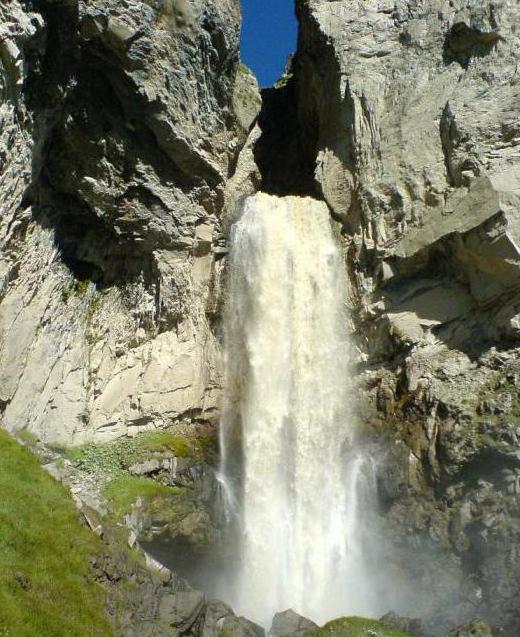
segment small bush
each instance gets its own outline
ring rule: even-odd
[[[90,285],[90,281],[86,280],[74,280],[63,286],[61,293],[62,299],[64,303],[67,303],[71,295],[75,295],[79,297],[84,297],[88,290]]]

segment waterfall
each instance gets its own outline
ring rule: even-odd
[[[309,198],[269,196],[261,193],[247,199],[231,233],[228,296],[224,322],[226,395],[221,427],[221,478],[229,523],[236,527],[236,564],[232,577],[235,585],[230,597],[236,611],[267,626],[274,613],[289,607],[319,622],[348,613],[369,611],[369,593],[367,589],[362,544],[363,493],[369,491],[369,462],[356,446],[352,412],[354,398],[350,383],[350,353],[347,335],[346,296],[346,274],[341,252],[334,236],[326,204]]]

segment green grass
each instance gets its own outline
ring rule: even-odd
[[[409,635],[395,628],[388,626],[380,621],[358,617],[346,617],[330,621],[324,626],[307,633],[306,637],[410,637]]]
[[[23,442],[26,447],[32,449],[37,446],[38,441],[38,437],[26,429],[17,432],[18,438]]]
[[[83,525],[66,489],[50,477],[40,466],[37,458],[10,438],[6,433],[0,431],[0,635],[7,637],[103,637],[113,634],[104,612],[105,593],[101,586],[92,581],[89,566],[90,559],[100,551],[100,540]]]
[[[151,479],[123,474],[113,479],[103,491],[109,505],[112,515],[117,519],[121,519],[123,516],[131,511],[132,506],[139,497],[150,500],[162,495],[175,495],[183,490],[176,487],[171,487],[163,485]]]
[[[79,297],[84,297],[88,290],[90,285],[90,281],[86,280],[73,280],[63,286],[61,293],[62,299],[64,303],[67,303],[71,295],[75,295]]]
[[[144,434],[136,439],[136,451],[146,454],[157,452],[172,451],[176,457],[188,457],[193,455],[193,448],[186,439],[166,431],[158,431]]]
[[[133,438],[124,437],[114,442],[100,445],[90,444],[73,448],[58,450],[66,457],[81,471],[103,477],[105,484],[102,491],[107,503],[111,521],[120,522],[125,514],[130,513],[133,505],[139,497],[143,498],[149,507],[156,500],[161,499],[161,506],[166,502],[171,503],[172,497],[184,494],[184,489],[163,484],[160,480],[130,474],[129,469],[132,465],[148,460],[156,456],[163,457],[165,452],[171,452],[178,457],[199,457],[206,452],[211,442],[209,438],[190,440],[166,431],[154,431],[140,434]]]

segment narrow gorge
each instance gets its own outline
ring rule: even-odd
[[[266,637],[379,637],[517,637],[520,633],[520,283],[520,3],[511,0],[294,0],[299,42],[281,78],[262,91],[240,55],[241,5],[236,0],[6,0],[0,4],[0,625],[0,636],[20,637]]]

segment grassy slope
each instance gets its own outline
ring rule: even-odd
[[[104,613],[105,596],[103,589],[89,579],[89,559],[99,551],[99,539],[79,523],[78,514],[65,488],[53,480],[40,466],[37,458],[0,431],[0,637],[105,637],[113,634]]]
[[[159,480],[144,476],[131,475],[128,468],[134,464],[150,460],[156,457],[163,458],[165,452],[171,452],[178,458],[190,458],[194,461],[208,460],[214,452],[215,442],[213,438],[203,437],[189,439],[167,431],[155,431],[140,434],[134,438],[122,438],[114,442],[105,444],[91,444],[59,451],[74,464],[77,470],[100,476],[106,483],[102,489],[103,495],[106,499],[112,521],[120,522],[125,514],[130,512],[134,503],[140,497],[146,501],[166,504],[166,510],[171,511],[170,505],[174,505],[176,501],[186,504],[189,490],[175,486],[164,485]]]
[[[359,617],[344,617],[330,622],[321,628],[316,629],[306,635],[306,637],[410,637],[410,636],[395,628],[390,627],[376,620],[367,619]]]

